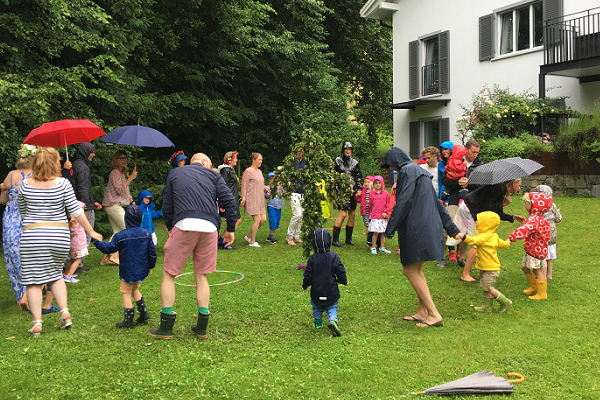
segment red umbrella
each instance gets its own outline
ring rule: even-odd
[[[100,127],[91,121],[86,119],[80,120],[72,120],[66,119],[42,124],[39,128],[33,129],[25,139],[23,144],[32,144],[47,147],[67,147],[68,145],[86,142],[88,142],[105,134]]]

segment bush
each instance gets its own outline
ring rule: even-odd
[[[592,114],[588,115],[580,115],[578,119],[571,120],[568,124],[564,124],[561,128],[555,143],[555,152],[560,153],[567,153],[569,158],[574,160],[578,160],[583,164],[595,161],[600,162],[600,105],[596,103]]]

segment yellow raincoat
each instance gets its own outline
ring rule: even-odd
[[[487,211],[477,214],[478,227],[479,235],[472,237],[466,235],[464,240],[467,244],[477,246],[477,257],[476,268],[480,270],[489,271],[499,271],[501,266],[500,262],[497,255],[497,248],[508,248],[511,242],[500,239],[495,232],[500,223],[500,218],[498,214],[490,211]]]

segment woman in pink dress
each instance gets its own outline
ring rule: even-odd
[[[245,215],[252,215],[253,221],[250,232],[245,236],[245,240],[249,242],[251,247],[261,247],[255,240],[257,230],[266,222],[266,212],[264,194],[268,191],[268,187],[264,185],[264,177],[260,168],[264,157],[259,153],[251,153],[252,165],[244,171],[242,179],[241,192],[242,198],[240,204],[245,210]]]

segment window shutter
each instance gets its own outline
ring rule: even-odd
[[[410,124],[410,142],[409,146],[410,150],[410,156],[413,158],[419,158],[420,154],[420,145],[419,141],[420,137],[420,121],[411,121]]]
[[[440,143],[451,140],[450,139],[450,131],[449,133],[450,127],[450,122],[449,118],[444,118],[440,120],[439,133],[440,131]]]
[[[489,60],[494,57],[495,53],[494,38],[494,14],[489,14],[479,18],[479,60],[482,61]]]
[[[419,97],[419,41],[413,41],[409,43],[409,99],[415,99]]]
[[[563,0],[543,0],[543,9],[544,21],[552,19],[561,17],[563,14]],[[555,22],[557,21],[552,21]]]
[[[438,34],[439,64],[439,89],[441,93],[448,93],[450,88],[449,65],[449,31],[445,31]]]

